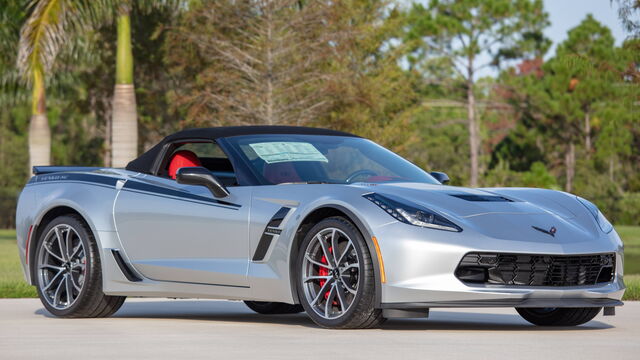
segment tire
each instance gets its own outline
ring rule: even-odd
[[[601,308],[597,307],[595,308],[516,308],[516,310],[524,319],[533,324],[541,326],[577,326],[585,323],[593,319],[599,312]]]
[[[342,329],[371,328],[379,326],[384,320],[381,309],[375,309],[375,276],[371,257],[367,245],[357,228],[345,218],[337,216],[324,219],[310,229],[306,235],[300,247],[296,263],[295,280],[298,297],[302,306],[314,322],[323,328]],[[338,252],[334,253],[334,247],[339,248]],[[330,265],[336,263],[340,266]]]
[[[38,295],[45,308],[52,314],[58,317],[71,318],[86,318],[107,317],[115,313],[122,305],[127,297],[120,296],[107,296],[102,291],[102,283],[101,264],[97,244],[91,230],[81,217],[76,215],[65,215],[56,218],[47,224],[37,240],[37,247],[33,272]]]
[[[303,312],[304,308],[300,305],[289,304],[277,302],[271,302],[249,301],[243,301],[249,308],[257,313],[262,314],[268,315],[273,314],[293,314]]]

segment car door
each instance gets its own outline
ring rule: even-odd
[[[215,198],[205,186],[179,184],[173,179],[140,173],[123,184],[114,204],[114,218],[119,238],[126,255],[132,266],[144,276],[154,280],[233,286],[247,286],[248,252],[248,227],[251,187],[229,187],[230,196],[220,199]]]

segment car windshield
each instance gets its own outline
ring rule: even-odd
[[[433,184],[440,184],[432,176],[403,158],[371,141],[362,138],[337,136],[309,135],[259,135],[230,137],[225,140],[237,151],[257,178],[264,184],[303,183],[336,183],[343,184],[361,182],[379,183],[384,182],[417,182]]]

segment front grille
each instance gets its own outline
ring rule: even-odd
[[[477,283],[528,286],[571,286],[592,285],[600,283],[606,283],[612,281],[615,273],[615,253],[567,256],[557,255],[485,253],[468,253],[463,258],[457,268],[455,274],[460,280],[466,283]]]

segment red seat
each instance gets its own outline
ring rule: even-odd
[[[172,158],[169,165],[168,170],[169,176],[173,179],[177,178],[176,177],[177,170],[183,167],[198,167],[202,166],[202,165],[198,157],[192,151],[186,150],[180,150],[173,154]]]

